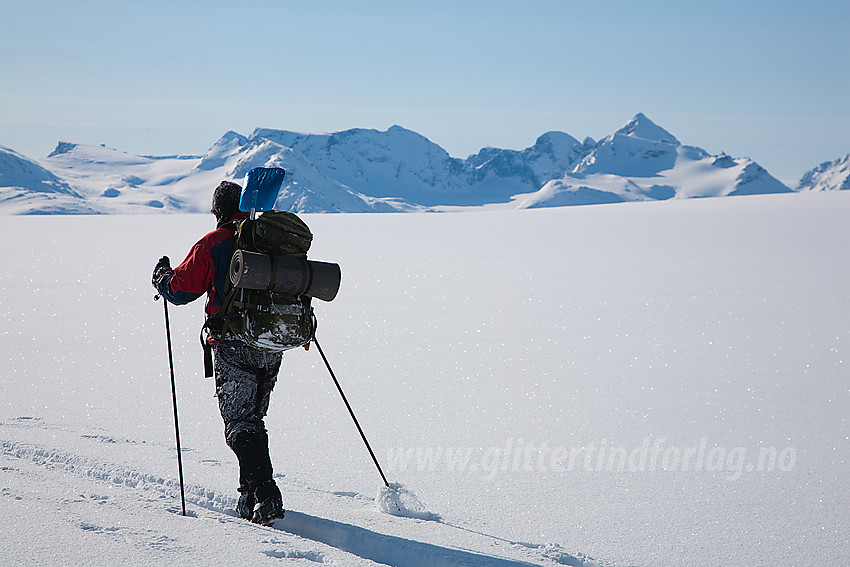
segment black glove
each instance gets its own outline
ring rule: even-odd
[[[157,288],[157,285],[160,279],[164,276],[173,274],[173,270],[170,265],[170,261],[167,256],[163,256],[158,262],[154,269],[152,277],[152,283],[153,287]]]

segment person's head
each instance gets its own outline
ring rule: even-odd
[[[226,221],[235,213],[239,210],[238,207],[242,189],[238,184],[226,181],[222,181],[216,188],[213,195],[211,213],[214,214],[218,223]]]

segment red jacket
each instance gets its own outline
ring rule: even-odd
[[[222,291],[229,276],[229,267],[234,248],[235,230],[229,225],[232,220],[250,217],[248,213],[237,212],[215,230],[207,234],[195,244],[181,264],[174,269],[174,273],[169,277],[163,278],[159,281],[157,287],[160,293],[173,304],[180,305],[193,301],[205,293],[207,294],[205,310],[208,315],[213,315],[220,311],[224,299]]]

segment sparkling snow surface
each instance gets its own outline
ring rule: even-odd
[[[766,565],[844,566],[850,553],[850,374],[847,361],[850,313],[850,193],[812,193],[514,211],[388,215],[304,215],[316,235],[311,258],[340,263],[344,282],[334,303],[317,302],[318,337],[396,494],[388,494],[315,348],[287,352],[267,420],[275,470],[288,513],[268,529],[235,517],[236,460],[225,445],[212,381],[204,379],[199,345],[202,303],[170,308],[188,513],[181,517],[162,303],[154,302],[149,273],[163,253],[176,263],[214,223],[210,215],[7,217],[2,222],[0,456],[0,563],[7,565],[372,565]]]

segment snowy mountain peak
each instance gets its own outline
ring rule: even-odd
[[[78,164],[83,163],[98,167],[106,167],[127,166],[148,163],[151,159],[135,155],[109,147],[105,145],[81,144],[65,142],[60,142],[55,150],[48,156],[47,160],[53,162],[72,162]]]
[[[850,153],[843,157],[832,161],[825,162],[803,175],[798,184],[797,191],[819,191],[842,190],[850,190]]]
[[[202,171],[207,171],[215,169],[224,165],[229,157],[232,153],[248,143],[248,139],[241,135],[233,131],[228,131],[208,150],[196,168]]]
[[[240,144],[244,144],[248,141],[246,137],[234,131],[230,130],[223,135],[216,143],[216,145],[228,145],[234,143]]]
[[[64,181],[34,161],[8,148],[0,146],[0,201],[3,205],[3,211],[8,214],[71,214],[96,212],[87,205],[81,196]]]
[[[387,131],[387,133],[395,134],[408,135],[412,134],[420,138],[425,138],[422,135],[412,130],[403,127],[399,125],[392,125]]]
[[[60,141],[57,145],[55,149],[47,156],[48,158],[67,153],[73,150],[77,145],[73,143],[65,142]]]
[[[577,146],[583,145],[577,139],[570,135],[560,131],[549,131],[538,137],[533,147],[542,150],[546,150],[553,153],[563,152],[565,150],[570,152]]]
[[[36,162],[8,148],[0,146],[0,187],[24,188],[41,193],[57,193],[77,196],[69,186]]]
[[[678,139],[669,132],[656,124],[642,113],[638,113],[636,116],[614,134],[619,135],[676,145],[680,145]]]
[[[586,153],[571,172],[580,176],[590,174],[612,174],[625,177],[645,177],[652,176],[674,167],[678,157],[678,148],[682,145],[673,135],[653,122],[640,112],[624,126],[602,140]]]

